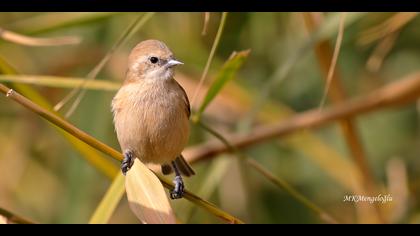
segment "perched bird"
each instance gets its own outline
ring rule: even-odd
[[[173,54],[165,44],[157,40],[148,40],[140,42],[130,53],[125,81],[115,96],[112,101],[112,109],[117,137],[124,156],[121,167],[124,176],[134,163],[134,157],[145,163],[161,164],[163,174],[170,174],[173,170],[176,176],[174,180],[175,188],[170,194],[172,199],[182,198],[184,191],[184,185],[181,175],[190,176],[196,174],[181,154],[189,139],[189,127],[190,107],[189,100],[183,88],[174,78],[174,67],[183,63],[175,59]]]

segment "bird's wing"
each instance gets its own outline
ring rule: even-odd
[[[183,87],[175,80],[174,80],[176,84],[180,89],[183,93],[183,99],[185,104],[187,116],[189,118],[191,114],[191,112],[190,103],[187,95]]]

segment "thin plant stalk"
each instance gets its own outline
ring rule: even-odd
[[[192,97],[191,101],[192,107],[195,104],[197,96],[199,93],[207,75],[216,50],[223,32],[224,27],[228,12],[223,12],[221,18],[220,24],[213,43],[209,56],[204,69],[202,75],[195,91]]]
[[[346,13],[342,13],[340,17],[340,21],[338,33],[333,55],[331,59],[331,63],[329,68],[328,71],[326,85],[324,91],[323,96],[320,103],[320,109],[322,109],[325,103],[332,81],[334,78],[334,74],[336,67],[337,62],[343,38],[344,30],[344,25]]]

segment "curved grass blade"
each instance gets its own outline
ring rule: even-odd
[[[227,12],[223,12],[221,18],[217,33],[216,34],[211,50],[204,69],[197,86],[191,99],[191,103],[193,107],[195,106],[196,98],[199,93],[207,75],[209,69],[217,48],[220,41],[221,36],[223,32],[228,13]]]
[[[111,185],[108,189],[89,221],[89,224],[104,224],[108,223],[112,215],[125,192],[124,185],[124,176],[118,174],[114,179]]]
[[[85,89],[105,91],[112,91],[112,92],[116,91],[121,87],[121,83],[102,80],[90,80],[88,81],[84,78],[60,77],[56,76],[38,75],[14,75],[8,74],[6,75],[0,75],[0,82],[9,82],[16,83],[29,84],[49,87],[60,88],[76,88],[83,85]]]
[[[233,52],[216,77],[213,83],[208,90],[206,95],[198,111],[194,116],[193,121],[197,123],[200,119],[202,114],[208,105],[221,90],[225,84],[231,80],[235,77],[236,73],[245,61],[251,51],[249,50],[250,49],[238,52]]]
[[[82,25],[109,18],[119,13],[111,12],[59,12],[57,13],[44,13],[26,18],[26,19],[19,20],[11,24],[7,25],[7,28],[10,29],[28,34],[36,34],[43,33],[66,28],[73,26]]]
[[[67,36],[51,38],[39,38],[31,37],[20,34],[0,28],[0,38],[2,38],[7,41],[18,44],[22,45],[31,46],[56,46],[67,45],[76,44],[80,43],[81,39],[81,38],[74,36]]]

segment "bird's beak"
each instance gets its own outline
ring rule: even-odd
[[[185,64],[181,62],[173,59],[170,59],[167,63],[167,65],[166,63],[167,67],[172,67],[178,65],[180,65]]]

